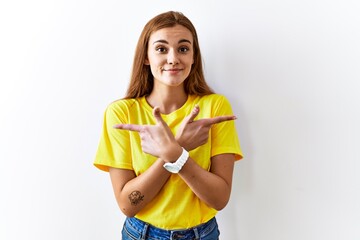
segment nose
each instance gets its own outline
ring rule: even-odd
[[[171,65],[175,65],[179,63],[179,60],[177,51],[173,50],[170,50],[168,53],[167,59],[167,63]]]

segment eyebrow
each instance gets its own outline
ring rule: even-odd
[[[154,42],[153,43],[153,44],[158,43],[163,43],[168,44],[170,43],[165,40],[159,39],[161,40],[158,40]],[[190,44],[191,44],[191,41],[190,41],[186,39],[182,39],[178,41],[178,43],[182,43],[186,42]]]

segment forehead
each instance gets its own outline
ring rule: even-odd
[[[169,42],[169,43],[173,41],[176,42],[183,39],[189,40],[192,44],[193,42],[193,38],[192,34],[189,29],[181,25],[175,25],[177,26],[167,28],[163,28],[153,32],[150,36],[149,42],[152,44],[157,41],[160,40],[165,40]]]

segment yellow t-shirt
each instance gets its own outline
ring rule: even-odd
[[[154,162],[158,158],[142,152],[139,134],[135,132],[114,129],[113,125],[120,123],[143,124],[155,124],[155,120],[152,113],[152,108],[147,102],[145,97],[135,99],[124,99],[113,102],[107,108],[105,112],[103,129],[99,145],[94,164],[98,168],[104,171],[108,171],[110,167],[133,170],[137,176],[146,171]],[[183,229],[192,227],[206,222],[216,215],[217,211],[209,206],[198,198],[177,174],[172,174],[171,176],[155,198],[144,208],[136,215],[137,218],[157,227],[165,229]],[[242,154],[236,130],[234,121],[229,121],[213,125],[210,131],[209,139],[207,143],[189,152],[191,158],[195,160],[201,167],[209,171],[211,162],[211,157],[219,154],[228,153],[234,153],[236,160],[242,159]],[[183,106],[170,114],[162,114],[162,117],[175,135],[176,132],[184,118],[189,115],[197,103],[200,107],[200,111],[196,119],[209,118],[217,116],[232,115],[231,105],[224,96],[217,94],[212,94],[201,97],[190,95]]]

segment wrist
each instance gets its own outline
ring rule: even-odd
[[[172,173],[178,173],[182,168],[187,161],[189,157],[189,153],[183,148],[181,148],[182,152],[181,154],[175,162],[166,162],[163,166],[166,170]]]
[[[179,145],[175,145],[175,146],[167,148],[166,152],[162,158],[165,162],[167,162],[172,163],[177,161],[177,160],[181,155],[183,151],[183,148]]]

